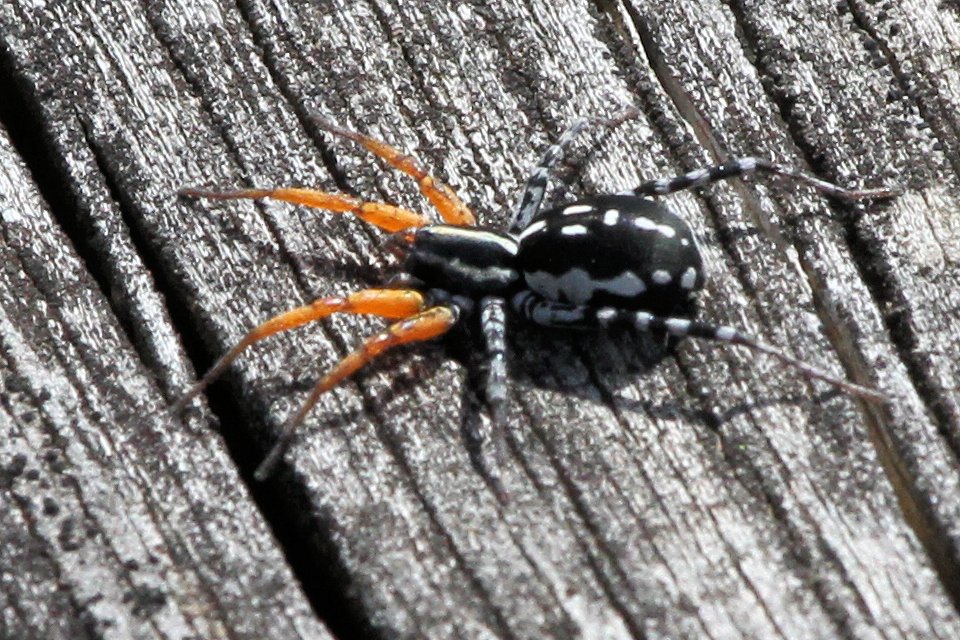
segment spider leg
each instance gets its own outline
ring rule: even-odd
[[[320,298],[308,304],[279,314],[261,324],[252,330],[238,343],[215,363],[173,406],[171,410],[174,414],[180,413],[187,404],[223,373],[248,347],[274,334],[293,329],[336,313],[347,313],[373,315],[388,318],[405,318],[424,310],[426,303],[424,295],[414,290],[378,289],[366,289],[346,295]]]
[[[446,223],[454,225],[471,226],[476,224],[475,216],[450,187],[430,174],[418,164],[415,158],[401,152],[392,146],[362,134],[344,128],[321,116],[314,116],[313,119],[320,128],[328,132],[351,140],[358,143],[396,169],[415,179],[421,192],[432,204]]]
[[[759,158],[743,157],[729,160],[720,164],[696,170],[671,178],[653,180],[645,182],[628,192],[638,196],[653,196],[664,195],[691,188],[704,186],[715,181],[759,173],[766,173],[775,175],[808,185],[834,198],[849,201],[869,199],[887,199],[902,195],[902,190],[898,188],[863,190],[850,190],[820,179],[795,169]]]
[[[532,291],[527,290],[516,294],[511,301],[511,306],[516,313],[527,320],[542,327],[566,329],[595,329],[598,325],[596,318],[591,315],[591,307],[580,305],[568,304],[549,300]]]
[[[487,378],[485,384],[485,394],[492,421],[496,427],[502,423],[503,409],[507,399],[508,381],[506,354],[506,302],[503,298],[489,296],[482,299],[480,303],[480,324],[485,343],[488,366]]]
[[[603,307],[598,308],[579,305],[571,305],[547,300],[531,292],[522,292],[514,297],[512,304],[519,314],[538,325],[549,327],[586,329],[607,327],[616,325],[631,326],[643,332],[658,331],[677,337],[691,337],[724,342],[749,348],[772,356],[794,368],[805,377],[824,381],[853,396],[876,402],[886,402],[888,397],[876,390],[841,379],[826,371],[792,356],[782,350],[748,335],[733,327],[700,322],[685,318],[661,316],[644,311],[635,311]]]
[[[414,212],[390,204],[364,201],[348,195],[298,188],[247,189],[220,191],[191,188],[185,188],[178,191],[178,195],[190,198],[225,199],[252,199],[269,198],[340,213],[352,213],[363,220],[389,232],[396,232],[415,227],[422,227],[431,223],[428,219]]]
[[[690,336],[705,339],[725,342],[746,347],[772,356],[784,363],[790,365],[807,378],[824,381],[851,395],[875,402],[887,402],[887,396],[876,390],[841,379],[820,368],[803,361],[788,354],[781,349],[763,342],[731,326],[716,325],[679,318],[662,317],[645,312],[628,312],[633,324],[639,330],[658,330],[677,337]],[[611,309],[602,309],[597,312],[597,316],[606,313],[609,317]]]
[[[508,227],[508,233],[515,234],[527,227],[539,211],[552,169],[579,135],[589,126],[596,124],[604,125],[612,128],[637,115],[637,108],[630,107],[611,119],[588,117],[578,119],[563,132],[555,144],[549,147],[538,165],[532,172],[527,181],[517,209]]]
[[[450,330],[456,323],[460,314],[458,307],[452,305],[431,307],[391,325],[381,332],[370,337],[356,350],[345,357],[317,383],[310,395],[297,413],[288,420],[277,442],[255,472],[255,479],[262,480],[267,477],[283,455],[295,431],[322,395],[353,374],[363,366],[390,349],[405,344],[424,341],[440,336]]]

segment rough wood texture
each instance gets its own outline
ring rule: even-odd
[[[212,432],[195,421],[187,428],[172,429],[164,409],[166,402],[141,358],[124,335],[105,298],[42,201],[4,133],[0,139],[0,214],[3,223],[0,247],[0,345],[3,398],[0,415],[4,437],[0,445],[3,595],[0,634],[3,638],[39,637],[217,637],[230,636],[325,637],[268,529],[238,479],[235,467]],[[102,198],[104,212],[112,207]]]
[[[341,636],[424,637],[960,637],[960,406],[960,224],[960,13],[955,3],[707,2],[252,2],[239,4],[7,2],[0,9],[4,95],[17,96],[3,116],[32,174],[2,145],[2,248],[3,486],[3,632],[33,636],[323,637],[305,602]],[[257,512],[227,457],[228,448],[244,478],[311,383],[374,323],[349,317],[275,339],[242,359],[210,394],[223,439],[200,402],[186,425],[157,413],[188,380],[178,334],[198,369],[206,367],[257,321],[311,298],[375,282],[392,264],[378,234],[355,220],[275,204],[179,202],[172,194],[181,186],[308,184],[422,207],[414,188],[352,145],[323,135],[308,120],[315,111],[415,152],[455,186],[488,224],[503,224],[542,148],[578,115],[611,113],[635,103],[643,115],[610,133],[593,132],[574,191],[612,191],[736,155],[759,155],[802,166],[841,183],[906,186],[902,199],[866,212],[839,206],[803,189],[769,183],[729,184],[671,198],[699,234],[711,272],[702,316],[742,326],[802,357],[889,392],[887,408],[864,406],[749,353],[687,341],[670,356],[648,340],[517,331],[511,340],[514,381],[504,460],[477,449],[474,434],[487,431],[469,332],[412,358],[394,357],[322,400],[276,478],[256,487]],[[51,204],[54,224],[29,184],[32,177]],[[510,496],[500,503],[494,476]]]

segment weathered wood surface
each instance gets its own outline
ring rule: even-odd
[[[6,2],[0,8],[5,120],[31,175],[4,142],[0,192],[3,216],[2,326],[3,382],[3,633],[11,636],[323,637],[306,602],[344,638],[376,631],[383,637],[959,637],[960,494],[958,490],[960,285],[960,18],[952,3],[543,2],[165,3]],[[611,191],[742,153],[776,158],[852,184],[902,184],[907,195],[866,212],[835,205],[805,190],[773,184],[729,184],[671,198],[697,229],[713,276],[702,302],[704,317],[743,326],[799,355],[890,393],[887,408],[864,406],[750,354],[688,341],[666,357],[647,341],[517,332],[512,340],[514,384],[503,465],[476,449],[472,432],[488,430],[466,333],[413,358],[395,357],[322,400],[276,478],[248,488],[241,483],[316,376],[374,324],[349,317],[276,339],[242,359],[186,424],[158,413],[187,383],[184,351],[201,370],[260,319],[316,296],[375,282],[391,265],[378,234],[354,220],[279,205],[184,203],[172,196],[178,186],[309,184],[422,206],[413,188],[352,146],[317,133],[308,119],[316,111],[417,152],[493,225],[507,219],[524,177],[546,144],[578,115],[611,113],[635,103],[643,115],[608,135],[587,135],[594,147],[573,190]],[[490,471],[497,474],[511,499],[499,503]],[[33,180],[51,205],[53,219],[35,194]]]

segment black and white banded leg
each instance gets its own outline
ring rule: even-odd
[[[493,447],[495,464],[502,468],[507,458],[506,433],[504,427],[504,410],[507,400],[509,385],[508,379],[506,334],[507,330],[506,301],[501,297],[487,296],[480,301],[480,325],[485,343],[487,362],[487,373],[484,392],[491,420],[490,440]],[[502,499],[506,494],[497,479],[493,478],[498,494]]]
[[[552,170],[578,136],[589,126],[597,124],[612,128],[633,117],[639,113],[635,107],[629,107],[613,118],[586,117],[577,120],[563,132],[555,144],[549,147],[538,165],[532,172],[527,181],[517,209],[508,227],[508,233],[517,234],[529,225],[539,211]]]
[[[769,355],[793,367],[807,378],[822,380],[843,390],[852,395],[874,401],[886,401],[886,396],[872,389],[849,382],[790,355],[780,349],[750,336],[731,326],[716,325],[683,318],[661,316],[644,311],[635,311],[604,307],[593,307],[560,303],[547,300],[531,292],[524,292],[515,296],[512,302],[516,312],[535,324],[547,327],[589,329],[628,326],[644,332],[663,332],[668,335],[679,337],[691,337],[729,343],[746,347]]]
[[[589,313],[591,308],[586,306],[563,303],[548,300],[534,292],[528,290],[517,293],[512,299],[511,304],[514,312],[529,321],[540,326],[564,329],[595,329],[598,325],[597,319]]]
[[[503,410],[507,400],[508,383],[506,332],[506,302],[503,298],[489,296],[482,299],[480,303],[480,324],[485,343],[488,368],[485,384],[485,395],[492,421],[496,427],[502,423]]]
[[[701,187],[720,180],[760,173],[772,174],[808,185],[834,198],[851,201],[867,199],[884,199],[896,197],[903,192],[898,189],[848,190],[793,168],[760,158],[750,157],[744,157],[729,160],[714,166],[699,169],[671,178],[658,179],[645,182],[637,187],[626,192],[638,196],[659,196],[697,187]]]

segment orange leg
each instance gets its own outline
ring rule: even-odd
[[[437,337],[447,332],[456,324],[459,314],[455,307],[438,306],[430,308],[404,320],[393,324],[383,331],[370,337],[356,350],[344,358],[318,382],[311,394],[299,411],[288,421],[279,439],[255,473],[255,478],[261,480],[267,477],[284,452],[294,432],[322,395],[353,374],[363,366],[391,348],[405,344],[424,341]]]
[[[392,319],[409,317],[423,310],[425,303],[424,296],[415,290],[380,289],[369,289],[355,292],[344,297],[337,296],[321,298],[308,304],[277,315],[252,330],[235,346],[215,363],[213,367],[178,400],[171,411],[178,413],[195,397],[224,372],[228,366],[250,346],[276,333],[293,329],[336,313],[370,314]]]
[[[191,188],[178,190],[178,195],[194,198],[221,199],[248,199],[271,198],[315,208],[344,213],[352,213],[358,217],[389,232],[395,232],[415,227],[420,227],[430,224],[430,220],[414,212],[389,204],[363,201],[351,196],[299,188],[247,189],[228,191],[214,191]]]
[[[454,225],[471,226],[476,224],[475,216],[450,187],[438,180],[417,164],[416,160],[411,156],[403,153],[389,145],[359,133],[345,129],[322,117],[314,117],[314,121],[324,130],[357,142],[393,167],[410,176],[416,180],[421,192],[432,204],[446,223]]]

